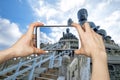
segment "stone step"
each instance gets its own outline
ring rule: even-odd
[[[35,77],[35,80],[54,80],[56,79],[52,79],[43,77]]]
[[[48,61],[44,63],[40,66],[42,67],[46,67],[47,69],[50,61]]]
[[[58,76],[56,75],[44,73],[43,73],[39,75],[41,76],[39,77],[43,77],[53,79],[57,80]]]
[[[54,74],[58,75],[59,71],[59,69],[57,68],[50,69],[50,68],[44,73],[50,74]]]
[[[47,71],[47,68],[42,67],[38,68],[40,67],[37,67],[34,72],[34,74],[39,74],[44,72]]]
[[[33,78],[38,77],[40,77],[38,76],[42,73],[45,73],[47,70],[47,68],[36,68],[34,72]]]
[[[4,80],[2,79],[7,78],[7,76],[3,75],[1,77],[0,75],[0,80]]]
[[[41,68],[37,67],[34,72],[33,76],[33,80],[35,77],[39,77],[39,74],[44,72],[48,69],[44,68]],[[22,74],[15,79],[17,80],[28,80],[28,78],[30,71],[27,72]]]
[[[53,69],[49,68],[44,72],[43,72],[38,76],[40,77],[35,77],[35,80],[57,80],[59,71],[59,68],[51,68]]]
[[[26,77],[27,79],[27,75],[25,74],[23,74],[19,76],[15,79],[18,80],[25,80]]]

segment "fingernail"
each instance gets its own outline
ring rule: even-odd
[[[49,53],[49,51],[45,51],[45,53]]]

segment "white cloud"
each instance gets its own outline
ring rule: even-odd
[[[33,0],[29,0],[29,2],[35,14],[39,20],[43,22],[44,19],[44,23],[47,24],[51,23],[54,24],[66,24],[69,17],[72,17],[74,21],[75,19],[76,21],[76,15],[73,15],[78,11],[80,7],[84,5],[85,1],[86,0],[75,0],[77,1],[71,0],[72,1],[66,0],[59,0],[56,4],[52,3],[54,4],[49,4],[47,1],[43,0],[38,0],[40,1],[35,0],[36,2],[33,1]]]
[[[120,9],[119,11],[113,11],[115,12],[111,13],[111,15],[109,15],[106,19],[105,17],[105,22],[106,24],[105,25],[110,27],[106,27],[108,28],[106,29],[109,35],[113,36],[112,37],[115,41],[116,42],[120,44],[120,35],[119,37],[120,31],[120,15],[119,17],[120,13]]]
[[[19,30],[19,28],[17,24],[9,21],[8,19],[0,18],[0,49],[4,49],[9,47],[16,42],[16,41],[22,34]]]
[[[37,1],[33,3],[33,0],[29,0],[30,3],[32,8],[35,13],[36,16],[39,17],[46,18],[44,19],[49,20],[49,18],[51,18],[54,14],[54,16],[59,12],[55,9],[57,8],[52,8],[52,5],[51,5],[47,3],[43,0],[38,0],[40,1],[35,0]],[[47,14],[46,15],[46,13],[47,13]]]
[[[48,35],[55,40],[53,41],[55,42],[59,41],[59,40],[62,36],[62,32],[65,31],[66,28],[62,27],[54,27],[50,28],[52,32]]]
[[[44,43],[50,43],[48,42],[53,43],[55,43],[59,41],[62,36],[63,38],[63,31],[66,35],[66,27],[51,27],[50,30],[51,28],[51,33],[47,34],[43,32],[40,33],[40,38],[41,40],[40,41]],[[70,32],[71,34],[71,32],[78,37],[78,34],[75,28],[70,28],[69,26]]]
[[[120,10],[117,10],[108,15],[104,18],[102,20],[96,19],[96,24],[99,24],[101,28],[106,30],[108,35],[110,35],[111,36],[114,41],[115,39],[115,42],[120,44],[120,36],[119,38],[120,30],[120,18],[119,13],[120,15]]]
[[[60,0],[60,2],[58,4],[60,8],[61,11],[66,12],[77,7],[84,5],[85,1],[86,0]]]
[[[54,40],[52,38],[48,37],[48,35],[46,33],[42,32],[40,32],[40,42],[45,43],[54,43]]]
[[[36,19],[38,19],[46,24],[66,24],[68,19],[69,18],[71,17],[76,23],[77,21],[77,11],[81,8],[87,8],[88,10],[89,17],[88,18],[89,21],[93,21],[96,25],[100,25],[101,27],[102,28],[106,30],[109,36],[110,34],[116,42],[120,44],[120,40],[117,36],[119,33],[120,35],[120,18],[119,13],[120,15],[120,10],[119,5],[116,5],[116,2],[119,2],[119,0],[95,0],[94,2],[90,0],[57,0],[54,4],[54,1],[52,4],[47,2],[46,0],[34,0],[36,2],[32,2],[34,1],[32,0],[30,0],[30,4],[31,6],[34,11],[34,12],[38,18]],[[60,29],[56,32],[54,30],[53,32],[55,33],[51,33],[51,38],[52,36],[54,40],[56,39],[58,35],[57,33],[58,31],[59,34],[59,30],[62,30]],[[71,30],[72,34],[73,33],[75,32]],[[51,1],[52,3],[52,0]],[[115,28],[116,27],[118,28]]]
[[[63,30],[67,29],[62,27],[61,29],[61,27],[57,28],[58,27],[53,27],[51,28],[50,28],[52,32],[48,34],[44,33],[45,32],[40,32],[40,41],[44,43],[55,43],[59,41],[59,40],[62,36],[62,34]]]
[[[120,21],[120,15],[119,17],[120,11],[120,10],[112,12],[107,18],[104,19],[108,22],[116,22]],[[113,25],[115,23],[111,23],[109,26]]]
[[[106,13],[108,10],[111,3],[111,0],[101,0],[100,2],[97,3],[94,3],[93,5],[88,4],[89,5],[89,7],[87,7],[88,8],[88,11],[90,11],[88,12],[89,13],[89,17],[88,18],[89,20],[93,20],[93,21],[99,21],[105,18],[104,17],[106,16]],[[89,7],[91,7],[89,8]],[[109,15],[107,14],[107,15]],[[90,13],[89,12],[90,12]]]
[[[49,34],[47,34],[51,37],[50,38],[54,39],[54,43],[59,41],[62,36],[63,38],[63,31],[66,35],[66,28],[68,27],[52,27],[51,30],[52,32]],[[78,34],[75,28],[70,28],[69,26],[70,32],[70,33],[74,33],[72,34],[76,35],[77,39],[78,38]]]

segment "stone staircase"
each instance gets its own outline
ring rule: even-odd
[[[0,80],[3,80],[9,76],[13,75],[16,71],[17,70],[13,70],[3,75],[0,75]],[[22,74],[15,79],[17,80],[21,80],[21,78],[22,78],[27,75],[28,75],[29,72],[25,72],[27,73]],[[23,66],[19,69],[22,70],[26,68],[26,66]]]
[[[61,69],[60,60],[58,60],[62,58],[59,58],[59,55],[57,59],[54,59],[54,61],[53,68],[49,66],[52,66],[50,64],[51,60],[52,59],[48,60],[45,62],[39,65],[34,68],[34,72],[32,73],[33,75],[32,76],[32,80],[66,80],[64,78],[64,74],[61,78],[60,73]],[[10,70],[6,73],[5,73],[2,75],[0,75],[0,80],[5,80],[7,77],[7,79],[8,80],[12,79],[15,80],[30,80],[31,78],[30,79],[31,69],[28,68],[32,65],[33,65],[33,62],[35,61],[29,62],[26,61],[25,64],[24,64],[19,68],[17,64],[17,67]],[[18,76],[12,77],[17,74],[15,73],[18,72],[18,70],[15,69],[19,69],[19,73],[20,72],[21,72]],[[48,58],[49,59],[49,57],[48,56],[44,56],[42,60],[44,60]],[[39,60],[36,60],[36,64],[40,61],[41,57]],[[71,59],[70,62],[72,61],[74,57],[71,57],[73,58],[69,58]],[[10,76],[12,78],[8,79]],[[28,69],[27,70],[27,71],[24,70]],[[56,54],[55,56],[57,56]]]
[[[46,71],[38,75],[40,76],[36,77],[35,76],[35,80],[57,80],[59,73],[59,68],[51,68],[53,69],[48,68]]]

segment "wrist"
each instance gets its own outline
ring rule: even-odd
[[[107,80],[111,80],[109,78],[109,74],[107,62],[107,55],[105,51],[101,52],[103,51],[100,52],[96,54],[98,55],[93,56],[92,59],[92,75],[91,80],[96,80],[98,78],[100,80],[104,80],[102,79]]]
[[[15,58],[16,56],[15,57],[16,52],[15,54],[15,49],[12,47],[8,49],[9,54],[8,54],[11,58]]]
[[[11,48],[13,47],[9,48],[5,50],[0,51],[0,55],[1,53],[0,58],[0,63],[4,62],[5,61],[15,57],[15,53],[13,48]]]
[[[101,60],[107,60],[107,53],[104,51],[98,51],[100,52],[95,52],[92,56],[92,61]]]

